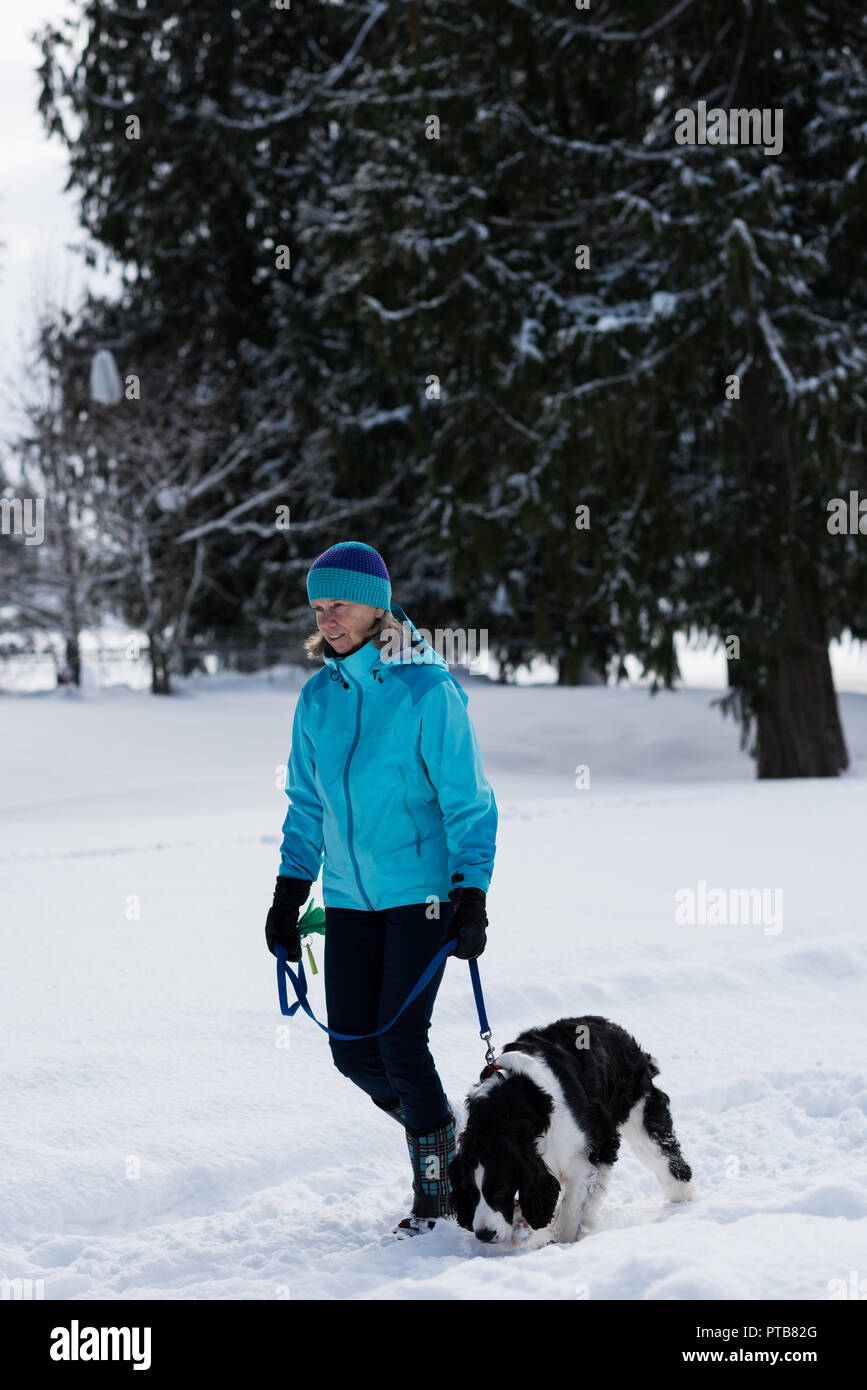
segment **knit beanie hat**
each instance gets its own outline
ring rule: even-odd
[[[321,554],[313,563],[307,576],[307,591],[310,602],[320,598],[344,599],[383,608],[389,612],[391,597],[390,577],[381,556],[370,546],[358,541],[348,541],[336,544]]]

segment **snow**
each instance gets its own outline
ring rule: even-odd
[[[541,362],[545,361],[544,353],[540,351],[535,341],[534,335],[540,332],[543,328],[542,322],[532,317],[525,317],[523,321],[519,332],[513,340],[518,358],[523,360],[528,358]]]
[[[291,668],[274,677],[192,678],[172,700],[123,689],[0,697],[3,769],[0,843],[4,887],[0,1117],[5,1149],[0,1201],[0,1277],[43,1280],[45,1298],[829,1299],[832,1282],[863,1268],[867,1215],[863,890],[867,696],[840,696],[853,769],[841,779],[757,783],[734,726],[708,706],[713,692],[499,685],[462,676],[502,816],[481,975],[496,1045],[563,1015],[600,1012],[624,1025],[658,1058],[681,1144],[703,1195],[698,1203],[672,1207],[625,1145],[595,1232],[577,1245],[490,1249],[452,1224],[408,1243],[383,1239],[412,1199],[403,1134],[333,1067],[326,1038],[307,1018],[282,1019],[263,928],[276,870],[285,797],[278,784],[288,745],[294,699],[309,671]],[[434,1015],[430,1041],[447,1092],[458,1107],[484,1062],[467,968],[450,959]],[[675,893],[698,885],[782,890],[786,907],[779,934],[756,925],[676,926]],[[313,1005],[323,1018],[320,939]],[[590,788],[575,789],[576,765],[590,766]]]
[[[651,309],[652,313],[661,317],[669,317],[675,310],[677,306],[677,296],[669,291],[656,291],[651,296]]]
[[[411,417],[411,408],[408,404],[387,410],[374,410],[364,415],[358,417],[362,432],[368,432],[373,429],[394,423],[407,423]]]
[[[508,614],[512,611],[505,582],[501,579],[498,584],[493,598],[491,601],[491,611],[496,615]]]
[[[616,313],[601,314],[592,326],[599,333],[616,331],[630,324],[636,323],[646,325],[655,318],[669,318],[677,307],[678,296],[669,291],[658,290],[650,295],[650,314],[640,312],[630,313],[629,309],[636,306],[629,306]]]

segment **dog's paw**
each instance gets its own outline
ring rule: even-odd
[[[512,1240],[513,1244],[521,1244],[530,1238],[533,1234],[533,1230],[526,1221],[521,1212],[520,1204],[516,1202],[514,1209],[512,1225]]]
[[[667,1199],[673,1203],[678,1203],[701,1200],[702,1196],[702,1192],[693,1181],[688,1181],[690,1182],[677,1184],[677,1186],[670,1189],[667,1195]]]
[[[521,1213],[520,1206],[516,1202],[511,1233],[511,1242],[514,1247],[526,1246],[534,1250],[549,1245],[560,1243],[554,1222],[548,1227],[543,1230],[537,1230],[531,1227]]]

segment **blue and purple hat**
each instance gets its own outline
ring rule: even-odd
[[[389,612],[391,600],[391,586],[388,571],[379,553],[369,545],[356,541],[337,543],[324,552],[313,562],[307,577],[307,591],[310,602],[321,598],[344,599],[383,608]]]

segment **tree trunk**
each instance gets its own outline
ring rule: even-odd
[[[585,653],[573,649],[569,649],[559,655],[557,684],[568,686],[598,686],[607,684],[606,674],[600,670]]]
[[[768,499],[763,536],[751,543],[751,567],[743,577],[742,597],[758,606],[758,621],[746,623],[743,662],[731,681],[746,690],[745,707],[755,721],[757,774],[759,778],[836,776],[849,764],[828,657],[828,636],[818,575],[805,556],[809,554],[809,534],[803,535],[797,550],[792,543],[794,527],[805,526],[798,473],[785,419],[772,415],[768,364],[748,373],[742,387],[741,410],[745,443],[739,463],[752,497]]]
[[[81,662],[78,633],[65,637],[65,667],[68,683],[73,684],[79,688],[81,684]]]
[[[757,737],[755,742],[758,778],[809,777],[835,776],[848,767],[849,762],[830,665],[827,634],[816,591],[806,575],[796,577],[789,590],[786,609],[788,639],[766,689],[759,696],[756,713]]]
[[[152,678],[151,690],[153,694],[170,695],[171,691],[169,665],[169,655],[159,634],[149,633],[149,652],[151,664]]]

